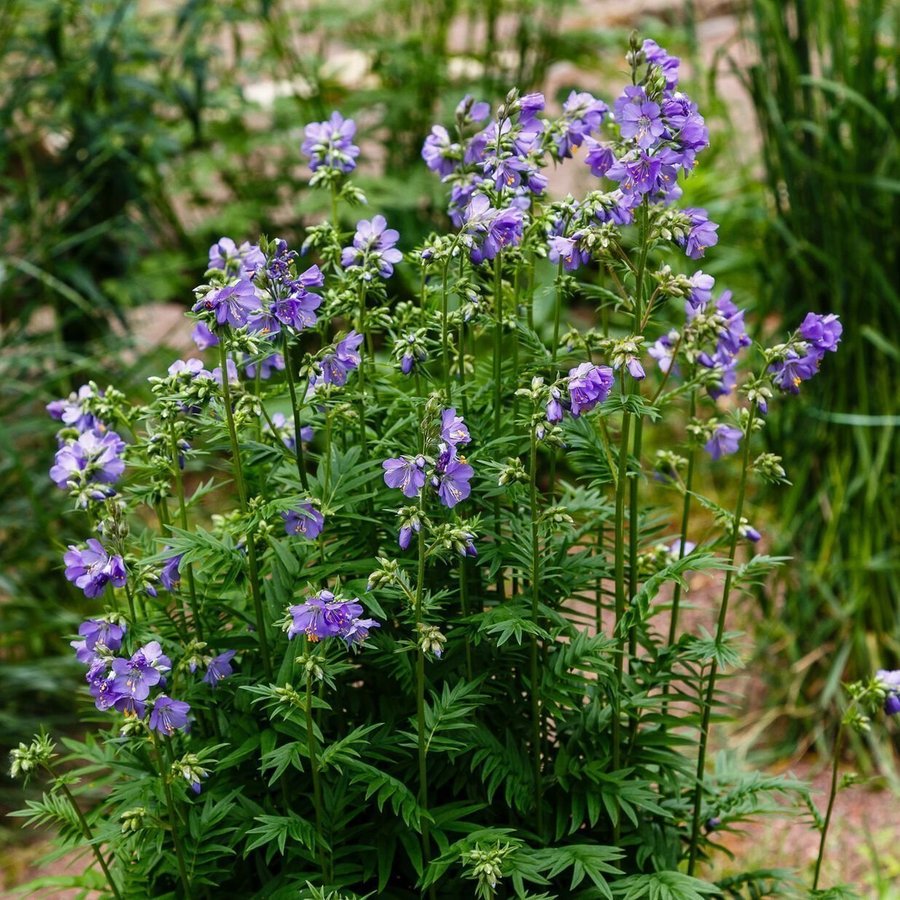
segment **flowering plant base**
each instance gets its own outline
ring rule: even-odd
[[[116,388],[89,385],[49,409],[63,423],[52,477],[81,510],[84,541],[65,553],[66,576],[98,605],[73,642],[100,730],[84,742],[69,741],[65,776],[47,737],[15,752],[14,771],[51,775],[50,791],[25,812],[34,822],[55,821],[65,841],[89,843],[108,892],[116,896],[356,897],[704,897],[721,891],[700,876],[717,837],[798,785],[706,763],[710,727],[724,707],[717,676],[740,662],[724,623],[731,594],[765,576],[777,559],[738,556],[760,536],[744,515],[750,478],[784,479],[779,458],[749,450],[773,395],[797,390],[838,344],[842,327],[833,316],[810,315],[783,345],[752,351],[741,312],[705,273],[677,274],[665,260],[697,259],[716,242],[716,227],[701,209],[678,209],[679,184],[708,140],[701,115],[677,86],[677,60],[648,40],[631,48],[632,83],[613,105],[573,92],[557,119],[542,117],[544,97],[511,92],[496,113],[467,97],[458,107],[454,133],[437,125],[422,149],[425,161],[450,187],[453,230],[401,255],[398,233],[377,213],[345,234],[340,215],[364,198],[350,179],[356,164],[355,125],[337,114],[305,131],[313,186],[330,194],[333,218],[310,229],[301,256],[281,240],[217,241],[193,306],[194,338],[208,359],[179,360],[152,382],[154,401],[134,408]],[[678,617],[690,572],[724,572],[716,633],[684,633]],[[599,187],[581,200],[548,201],[543,169],[570,159],[581,146]],[[740,458],[736,509],[699,494],[697,473],[706,458],[718,467]],[[644,430],[681,418],[687,440],[647,461]],[[596,326],[578,331],[565,323],[567,299],[579,294],[598,299]],[[666,534],[651,503],[651,481],[674,494],[679,515]],[[551,321],[535,316],[536,273],[550,271],[555,285]],[[421,288],[415,301],[396,301],[389,280],[404,265]],[[777,876],[742,875],[748,890]],[[103,786],[86,813],[77,797]]]

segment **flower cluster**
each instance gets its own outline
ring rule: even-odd
[[[784,357],[773,362],[769,369],[773,377],[773,383],[783,391],[798,394],[800,384],[815,375],[826,352],[836,352],[842,333],[842,325],[835,314],[823,315],[809,312],[806,316],[796,334],[785,350]]]
[[[77,496],[79,505],[84,506],[91,500],[101,500],[113,495],[116,491],[110,486],[120,479],[125,469],[124,453],[126,444],[116,432],[92,429],[81,433],[77,439],[65,442],[56,452],[55,463],[50,470],[50,477],[59,489],[68,490]]]
[[[348,270],[359,272],[363,280],[370,281],[377,275],[382,278],[389,278],[393,273],[393,266],[402,260],[402,253],[395,248],[400,234],[394,229],[388,228],[385,217],[377,214],[371,221],[363,220],[358,223],[353,239],[352,246],[344,248],[341,255],[341,265]]]
[[[301,604],[290,606],[288,610],[290,619],[285,625],[288,638],[292,639],[299,634],[305,635],[308,640],[315,642],[333,637],[338,637],[344,640],[348,647],[361,644],[367,639],[371,630],[380,627],[380,623],[371,618],[362,618],[364,610],[358,599],[344,600],[336,597],[331,591],[323,590],[309,597]]]
[[[83,591],[88,598],[98,598],[104,591],[108,583],[116,587],[122,587],[126,585],[127,575],[123,559],[120,555],[111,555],[103,546],[99,540],[93,538],[88,540],[85,548],[80,549],[72,544],[64,555],[65,568],[65,577]]]
[[[556,385],[550,388],[550,397],[546,404],[546,418],[552,425],[562,421],[565,411],[569,411],[574,418],[592,410],[609,396],[614,382],[613,370],[607,366],[599,366],[589,362],[584,362],[570,370],[568,376]]]
[[[324,527],[324,515],[314,506],[309,502],[300,504],[298,508],[281,513],[285,523],[285,530],[288,535],[301,536],[309,540],[315,540],[320,534]]]
[[[455,408],[442,410],[439,430],[436,436],[434,457],[421,454],[388,459],[383,462],[384,480],[388,487],[401,490],[406,498],[418,498],[427,481],[437,493],[441,503],[451,509],[469,496],[471,491],[470,481],[474,474],[474,470],[459,453],[459,448],[469,443],[471,439],[468,429],[461,416],[457,416]],[[401,547],[404,533],[408,546],[410,525],[401,530]]]
[[[323,168],[330,168],[346,174],[356,169],[356,158],[361,150],[353,142],[357,127],[353,120],[343,118],[339,112],[333,112],[329,119],[323,122],[308,124],[305,129],[305,138],[302,144],[302,152],[308,156],[310,168],[313,172]]]

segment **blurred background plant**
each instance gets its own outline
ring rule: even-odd
[[[792,741],[820,733],[824,713],[835,701],[841,679],[859,679],[879,668],[895,668],[900,662],[900,577],[897,537],[900,500],[897,477],[898,330],[900,253],[900,149],[897,130],[900,119],[900,7],[886,0],[751,0],[745,27],[757,59],[742,75],[756,109],[771,222],[765,236],[767,252],[760,257],[760,310],[793,326],[799,310],[811,306],[839,314],[845,325],[841,361],[822,377],[813,400],[778,411],[770,434],[791,466],[792,488],[772,495],[780,510],[776,552],[788,553],[801,563],[782,569],[782,582],[759,593],[764,654],[781,653],[789,665],[767,667],[772,683],[771,706],[794,723],[786,736]]]

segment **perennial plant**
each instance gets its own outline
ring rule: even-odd
[[[778,560],[754,553],[761,534],[745,516],[747,487],[755,480],[784,481],[780,458],[751,450],[772,401],[800,390],[838,346],[842,328],[835,316],[810,313],[785,341],[767,349],[751,345],[741,311],[708,274],[688,268],[717,242],[716,226],[702,209],[679,207],[680,186],[709,140],[703,118],[678,85],[678,60],[649,40],[630,48],[631,83],[611,105],[574,91],[556,118],[544,116],[545,98],[512,90],[496,112],[467,96],[449,129],[438,124],[424,142],[423,160],[449,188],[452,229],[401,255],[401,236],[376,213],[345,234],[338,213],[365,201],[351,179],[359,157],[354,124],[337,113],[305,130],[312,188],[327,192],[334,212],[294,251],[283,240],[217,241],[192,309],[195,343],[209,356],[177,361],[152,383],[153,402],[135,407],[115,388],[91,384],[49,409],[62,423],[52,479],[72,497],[82,541],[65,553],[66,576],[98,604],[73,641],[96,712],[96,731],[81,741],[66,739],[63,761],[46,736],[14,752],[14,772],[52,776],[47,792],[23,813],[35,822],[53,822],[63,842],[88,843],[100,870],[74,881],[120,896],[356,897],[659,897],[745,896],[789,882],[784,872],[744,872],[717,886],[702,876],[720,832],[771,806],[771,795],[803,789],[790,780],[708,766],[712,720],[724,710],[719,676],[741,663],[726,620],[731,596],[764,577]],[[582,152],[598,183],[584,198],[549,199],[545,170]],[[705,573],[716,596],[713,633],[683,627],[689,573]],[[701,491],[707,465],[729,475],[729,508]],[[398,300],[390,283],[398,265],[415,274],[418,296]],[[567,300],[596,300],[593,322],[567,322]],[[537,310],[548,274],[553,311],[545,323]],[[667,526],[658,504],[673,498],[676,524]]]

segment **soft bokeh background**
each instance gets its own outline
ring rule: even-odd
[[[682,56],[688,90],[708,119],[713,145],[685,192],[720,223],[720,243],[702,263],[751,313],[759,328],[794,328],[808,309],[842,314],[844,346],[798,402],[773,415],[772,449],[782,454],[794,486],[766,497],[766,550],[795,557],[780,579],[743,605],[740,623],[754,639],[748,705],[732,746],[774,765],[793,765],[815,776],[840,705],[840,681],[900,665],[897,520],[898,283],[900,234],[900,53],[900,6],[885,0],[327,0],[5,0],[0,6],[0,730],[3,751],[44,725],[58,732],[77,729],[74,691],[79,679],[66,642],[90,608],[62,576],[61,553],[69,536],[64,499],[47,478],[55,442],[43,405],[92,378],[140,396],[149,375],[187,347],[183,314],[212,242],[225,234],[238,240],[278,234],[294,244],[319,214],[299,151],[303,126],[337,109],[359,121],[364,159],[361,175],[372,207],[386,214],[409,250],[443,217],[443,193],[418,156],[431,123],[446,120],[467,91],[496,103],[511,86],[545,91],[553,108],[575,87],[610,100],[625,76],[624,49],[633,28]],[[886,794],[860,789],[841,798],[847,829],[834,834],[834,870],[876,896],[888,897],[898,866]],[[803,864],[816,840],[796,831],[753,838],[762,861]],[[34,852],[18,849],[24,838],[14,821],[0,827],[0,887],[17,879]],[[881,737],[853,750],[847,763],[891,781],[893,752]],[[554,195],[584,190],[591,176],[568,168],[550,179]],[[21,789],[0,777],[0,812],[21,804]]]

